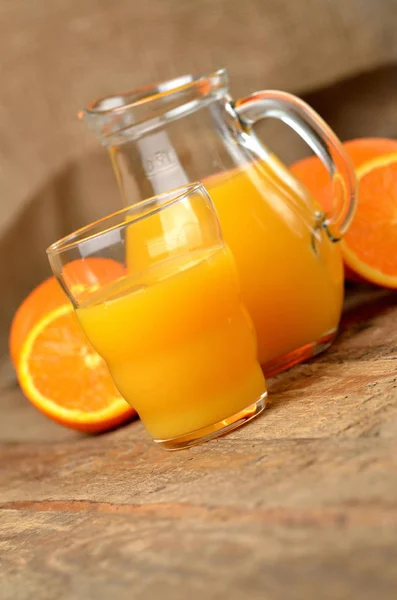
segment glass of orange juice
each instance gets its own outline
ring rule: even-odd
[[[117,212],[75,232],[52,245],[47,251],[52,270],[74,306],[78,320],[88,340],[106,362],[113,379],[121,394],[135,409],[155,442],[169,450],[181,449],[214,438],[250,420],[264,409],[266,400],[265,380],[257,359],[256,335],[250,318],[241,298],[234,258],[223,240],[217,215],[209,195],[201,184],[197,183],[173,190]],[[92,270],[92,257],[106,258],[118,263],[113,280],[105,285],[98,283]]]

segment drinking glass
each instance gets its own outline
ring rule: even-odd
[[[199,182],[159,195],[110,215],[73,233],[52,245],[47,251],[52,270],[74,306],[78,320],[88,340],[106,362],[113,380],[126,401],[134,407],[155,442],[169,450],[184,448],[216,437],[250,420],[265,408],[266,385],[257,357],[256,336],[251,319],[242,301],[234,258],[223,240],[217,215],[209,195]],[[96,277],[95,261],[107,261],[107,271],[115,276],[104,285]]]

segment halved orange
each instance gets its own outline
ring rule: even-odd
[[[396,287],[395,278],[397,274],[394,259],[397,253],[396,238],[396,224],[395,219],[397,184],[394,178],[394,166],[385,168],[388,163],[393,164],[397,151],[397,140],[382,138],[362,138],[349,141],[343,144],[355,167],[359,185],[358,196],[358,208],[352,224],[341,244],[345,263],[345,278],[354,281],[368,280],[373,283],[389,287]],[[291,170],[321,204],[325,211],[332,215],[333,207],[329,177],[321,161],[317,157],[313,156],[299,161],[290,166]]]
[[[86,432],[98,432],[108,430],[129,419],[136,413],[124,400],[115,388],[106,365],[89,344],[79,326],[71,305],[54,277],[50,277],[31,292],[18,309],[12,323],[9,340],[10,352],[22,390],[31,402],[47,416],[69,427]],[[88,290],[107,283],[125,274],[124,265],[107,258],[91,257],[74,261],[65,267],[65,274],[72,284]]]
[[[18,308],[14,316],[11,326],[9,338],[9,349],[14,366],[17,367],[21,347],[31,329],[38,321],[54,309],[70,302],[53,275],[41,283],[28,295]],[[98,257],[90,257],[76,260],[65,267],[70,280],[77,285],[83,284],[89,287],[98,284],[103,285],[124,274],[125,270],[123,265],[113,259]]]
[[[310,156],[296,162],[289,167],[293,174],[303,183],[316,199],[320,201],[325,210],[329,210],[331,214],[333,209],[332,200],[329,196],[331,191],[331,187],[329,175],[320,159],[316,156]],[[397,140],[382,138],[359,138],[342,143],[352,162],[356,169],[366,162],[383,155],[389,154],[393,154],[397,152]]]
[[[58,283],[55,277],[50,277],[37,286],[25,299],[18,308],[14,316],[11,326],[9,338],[9,348],[11,359],[16,368],[19,358],[21,348],[31,328],[44,316],[55,308],[68,303],[68,300]]]
[[[87,432],[96,433],[110,429],[128,420],[136,414],[118,392],[111,378],[106,365],[102,359],[90,346],[81,330],[71,305],[67,303],[55,308],[37,322],[30,331],[21,348],[18,363],[18,377],[22,390],[33,404],[50,418],[71,428]]]
[[[386,287],[397,288],[397,153],[377,157],[368,161],[356,169],[359,189],[357,210],[353,221],[341,243],[344,260],[349,268],[369,281]]]

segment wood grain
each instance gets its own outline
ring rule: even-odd
[[[315,598],[329,599],[360,598],[364,600],[394,597],[397,557],[396,528],[389,525],[361,526],[337,523],[330,527],[321,523],[296,524],[292,523],[223,520],[220,514],[206,520],[199,516],[185,516],[181,519],[156,518],[152,516],[55,512],[4,511],[1,528],[3,542],[8,546],[3,569],[7,575],[7,586],[2,600],[13,600],[30,597],[28,590],[39,590],[40,598],[145,598],[200,599],[243,598],[284,600],[288,598],[300,599]]]
[[[225,437],[193,449],[177,453],[166,453],[151,442],[139,421],[102,436],[85,437],[63,429],[43,419],[21,396],[16,388],[12,373],[5,364],[1,371],[0,408],[1,469],[0,476],[0,600],[133,598],[198,599],[333,599],[394,600],[397,587],[397,317],[396,294],[364,287],[355,287],[349,292],[339,338],[327,353],[270,380],[271,402],[269,409],[253,423]]]

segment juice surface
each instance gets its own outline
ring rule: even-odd
[[[162,440],[176,437],[205,427],[233,415],[256,401],[265,391],[264,378],[256,358],[256,339],[251,320],[241,300],[233,258],[229,250],[223,246],[211,250],[192,252],[188,258],[170,259],[146,269],[142,277],[128,275],[90,299],[88,303],[77,309],[77,317],[90,342],[104,359],[121,394],[135,408],[154,439]]]
[[[258,341],[258,359],[263,366],[274,360],[317,340],[337,327],[341,313],[343,298],[343,266],[339,246],[331,242],[325,232],[317,233],[313,250],[313,227],[317,208],[314,199],[302,188],[277,158],[270,155],[267,162],[257,161],[242,168],[220,174],[203,181],[217,209],[224,237],[234,255],[237,264],[243,298],[255,325]]]

